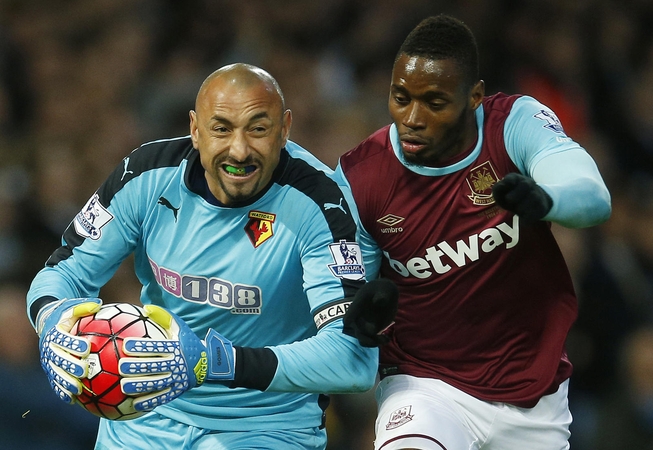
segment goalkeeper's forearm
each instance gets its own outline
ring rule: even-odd
[[[43,296],[34,301],[29,307],[28,313],[29,311],[28,317],[34,329],[38,331],[38,323],[37,318],[42,309],[46,307],[54,307],[56,303],[61,301],[55,297],[51,296]]]
[[[345,393],[365,392],[373,387],[378,367],[378,348],[362,347],[356,338],[346,335],[337,321],[330,324],[319,333],[311,338],[285,345],[271,347],[279,361],[277,370],[267,390],[281,392],[298,392]]]
[[[363,392],[372,388],[374,384],[378,365],[378,349],[361,347],[356,339],[343,333],[337,328],[320,333],[312,338],[290,344],[265,348],[254,348],[236,347],[236,366],[234,379],[228,386],[282,392],[307,392],[344,393]]]
[[[235,365],[234,378],[228,386],[234,388],[241,387],[265,391],[269,386],[277,370],[278,364],[278,359],[274,352],[268,348],[260,348],[234,347],[235,351]]]

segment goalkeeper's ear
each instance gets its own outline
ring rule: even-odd
[[[392,281],[385,279],[378,279],[369,282],[357,292],[343,319],[344,324],[343,332],[358,339],[361,345],[367,347],[378,347],[388,342],[389,338],[383,332],[393,324],[397,312],[399,295],[397,287]]]

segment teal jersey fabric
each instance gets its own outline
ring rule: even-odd
[[[266,392],[241,388],[231,389],[211,381],[156,409],[158,413],[187,424],[217,430],[280,429],[314,427],[321,425],[324,403],[318,401],[320,392],[356,392],[372,388],[378,360],[378,350],[360,347],[355,339],[342,333],[342,318],[347,303],[363,283],[365,274],[356,240],[357,228],[341,187],[331,178],[332,172],[304,149],[290,141],[282,152],[280,163],[269,186],[249,203],[225,208],[208,201],[202,193],[203,171],[189,137],[146,143],[127,156],[81,210],[63,235],[62,247],[55,251],[33,282],[28,295],[28,308],[44,295],[58,298],[101,297],[100,290],[127,256],[134,252],[136,274],[143,286],[140,299],[143,304],[157,304],[181,316],[201,339],[211,327],[240,347],[271,347],[279,361],[275,376]]]
[[[188,450],[193,449],[230,450],[275,449],[284,450],[325,450],[327,441],[326,430],[317,428],[299,428],[291,430],[253,430],[226,432],[217,432],[183,424],[156,414],[152,413],[132,420],[120,422],[103,420],[100,424],[95,450],[114,450],[118,449],[141,450]]]

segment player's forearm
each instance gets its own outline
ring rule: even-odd
[[[306,392],[343,393],[368,391],[372,386],[375,380],[378,358],[376,349],[365,349],[359,346],[353,338],[335,331],[321,334],[315,337],[291,344],[267,348],[250,348],[236,347],[236,364],[234,380],[230,383],[230,387],[242,387],[252,389],[288,392]]]
[[[562,186],[556,185],[540,185],[553,198],[553,207],[544,218],[544,220],[555,222],[570,228],[580,228],[593,226],[603,223],[609,218],[611,211],[610,196],[606,189],[591,179],[578,179],[571,183]]]
[[[362,348],[355,338],[346,335],[337,329],[330,331],[323,332],[311,338],[291,344],[271,347],[280,362],[268,389],[270,391],[345,393],[365,392],[373,387],[378,366],[378,348]]]
[[[538,163],[533,172],[533,178],[549,195],[553,201],[553,206],[544,219],[571,228],[580,228],[593,226],[605,222],[611,214],[611,201],[609,192],[603,181],[594,161],[582,150],[575,150],[552,155],[543,159]]]
[[[68,280],[65,274],[55,268],[47,267],[39,272],[34,279],[27,294],[27,307],[28,317],[33,326],[36,327],[36,317],[39,311],[48,303],[66,298],[71,298],[92,297],[97,294],[92,294],[79,291],[72,281]]]

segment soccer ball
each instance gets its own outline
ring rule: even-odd
[[[145,337],[157,339],[167,339],[167,334],[160,326],[145,316],[143,310],[138,306],[126,303],[103,305],[99,311],[93,315],[82,317],[71,330],[71,334],[84,337],[91,342],[90,354],[86,357],[89,367],[87,377],[82,379],[83,391],[77,398],[77,402],[88,411],[97,416],[112,420],[130,420],[145,414],[133,409],[133,398],[124,394],[121,390],[118,363],[120,358],[125,356],[122,349],[124,337]]]

